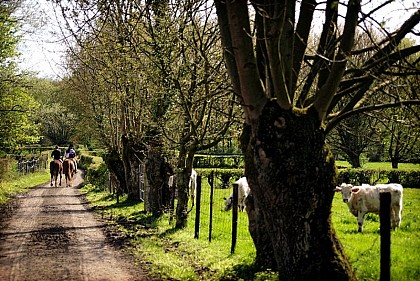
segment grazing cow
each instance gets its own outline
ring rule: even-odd
[[[244,211],[246,207],[245,204],[245,200],[249,194],[250,190],[246,177],[243,177],[234,183],[239,185],[238,186],[238,207],[240,211]],[[231,209],[233,204],[233,194],[232,192],[229,198],[224,198],[225,200],[225,206],[224,210],[227,211]]]
[[[193,168],[190,176],[189,185],[190,193],[192,197],[193,198],[197,197],[196,196],[197,178],[197,174],[195,170]]]
[[[380,210],[380,198],[379,194],[382,192],[391,192],[391,224],[393,229],[400,226],[401,219],[402,205],[403,189],[401,185],[393,183],[387,184],[380,184],[373,186],[364,183],[362,186],[354,186],[350,184],[342,183],[341,185],[336,187],[336,192],[341,192],[343,200],[348,206],[351,213],[358,218],[358,232],[362,232],[364,220],[364,215],[367,213],[372,213],[379,214]]]
[[[197,174],[195,170],[193,168],[190,176],[189,185],[190,193],[193,198],[195,198],[196,194],[197,178]],[[175,181],[175,177],[176,176],[172,175],[169,177],[168,184],[170,188],[172,188],[174,187],[176,183]]]

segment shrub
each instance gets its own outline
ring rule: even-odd
[[[214,172],[214,176],[219,179],[222,183],[222,188],[226,188],[230,186],[230,182],[244,176],[244,169],[224,169],[204,168],[206,169],[200,168],[195,169],[200,176],[209,178],[212,172]]]
[[[359,185],[364,183],[368,184],[385,183],[400,183],[403,187],[408,188],[420,188],[420,170],[392,170],[370,169],[358,169],[349,168],[338,171],[337,183],[339,184],[343,182]]]
[[[83,169],[86,170],[88,170],[90,165],[93,163],[93,157],[82,155],[81,155],[79,160],[78,162],[78,166]]]
[[[390,171],[389,171],[387,177],[388,175],[389,182],[401,183],[400,184],[404,187],[411,188],[420,188],[420,171],[418,170],[392,170]]]
[[[88,169],[86,175],[85,180],[99,189],[103,189],[107,187],[109,182],[109,172],[107,167],[105,163],[103,163],[96,169]]]

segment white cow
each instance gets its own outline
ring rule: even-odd
[[[245,200],[249,194],[250,193],[250,189],[246,179],[246,177],[242,177],[234,183],[239,185],[238,186],[238,207],[242,212],[246,208],[245,204]],[[225,200],[225,206],[224,210],[227,211],[231,209],[233,204],[233,194],[232,192],[229,198],[224,198]]]
[[[373,186],[364,183],[362,186],[354,186],[350,184],[342,183],[341,185],[336,187],[336,192],[341,192],[343,200],[348,206],[351,213],[358,218],[358,232],[362,232],[364,220],[364,215],[367,213],[372,213],[379,214],[380,208],[380,198],[379,194],[382,192],[391,192],[391,221],[393,229],[400,226],[402,207],[403,189],[401,185],[393,183],[387,184],[380,184]]]
[[[195,170],[193,169],[190,177],[189,184],[190,193],[193,198],[195,198],[196,194],[197,178],[197,174]],[[169,177],[168,184],[170,188],[174,187],[175,183],[175,177],[176,176],[172,175]]]
[[[189,182],[189,187],[191,196],[194,198],[196,197],[197,178],[197,174],[195,170],[193,168],[192,171]]]

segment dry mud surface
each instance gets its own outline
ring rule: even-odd
[[[85,208],[78,186],[83,181],[80,170],[74,177],[73,187],[65,187],[65,179],[60,187],[50,187],[48,183],[34,188],[14,201],[14,203],[2,208],[0,216],[0,281],[13,280],[17,281],[26,280],[93,280],[116,280],[121,281],[130,280],[154,280],[130,258],[107,242],[104,232],[104,224]]]

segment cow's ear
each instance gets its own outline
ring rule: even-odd
[[[360,191],[360,187],[353,187],[351,191],[354,193],[358,193]]]
[[[336,192],[341,192],[342,190],[342,188],[340,186],[336,186],[335,191]]]

